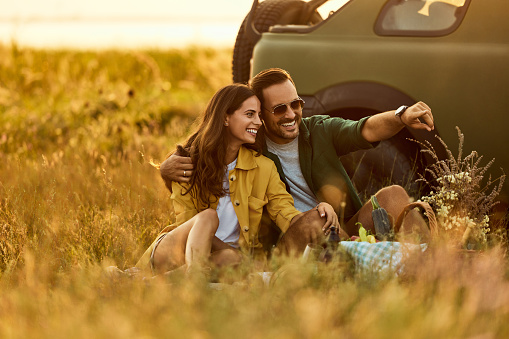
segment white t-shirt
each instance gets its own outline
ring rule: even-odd
[[[237,160],[236,158],[232,163],[228,164],[223,181],[223,187],[228,193],[224,196],[220,198],[216,209],[219,219],[219,227],[215,234],[216,237],[234,247],[238,247],[240,228],[239,222],[232,203],[229,192],[229,182],[228,178],[229,172],[235,168]]]

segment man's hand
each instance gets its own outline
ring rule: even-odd
[[[425,129],[428,131],[434,130],[434,121],[433,116],[431,110],[428,105],[423,102],[419,102],[407,108],[405,112],[400,116],[402,123],[408,127],[416,129]]]
[[[340,226],[338,218],[332,206],[323,202],[315,207],[294,217],[291,221],[290,226],[278,244],[278,248],[282,248],[287,253],[295,252],[300,254],[304,252],[306,245],[310,244],[322,244],[326,237],[330,232],[330,226],[333,225],[337,228],[340,238],[344,240],[349,239],[348,235]]]
[[[173,154],[163,162],[160,166],[160,174],[163,179],[167,185],[173,181],[178,182],[189,182],[194,169],[192,162],[190,157],[181,156]]]
[[[338,233],[341,239],[349,239],[349,235],[342,229],[338,218],[336,213],[330,204],[323,202],[321,202],[316,208],[321,218],[326,218],[326,221],[322,229],[322,230],[326,236],[330,233],[330,227],[335,226]]]
[[[324,202],[320,202],[316,207],[316,209],[322,219],[325,219],[325,223],[322,228],[322,231],[327,235],[331,226],[335,226],[338,231],[340,227],[339,220],[336,213],[330,204]]]
[[[394,110],[373,115],[367,119],[362,128],[361,133],[365,140],[369,142],[376,142],[388,139],[395,135],[406,126],[409,128],[431,131],[434,129],[434,122],[431,110],[424,102],[419,102],[407,108],[400,116],[396,116]]]

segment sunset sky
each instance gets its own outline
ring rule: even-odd
[[[57,17],[64,18],[72,16],[84,18],[91,17],[126,17],[130,16],[179,18],[184,19],[192,17],[201,18],[223,17],[240,18],[247,12],[252,4],[252,0],[192,0],[188,1],[176,0],[74,0],[19,0],[15,1],[1,0],[2,5],[1,18],[16,16],[24,18],[35,17]]]
[[[118,47],[134,48],[139,47],[179,47],[190,45],[233,46],[234,41],[239,27],[252,5],[252,0],[86,0],[0,0],[0,43],[8,44],[13,40],[22,45],[41,47],[113,48]],[[339,1],[344,3],[344,0],[330,0],[332,6]]]
[[[238,27],[251,6],[251,0],[216,0],[212,1],[198,0],[193,1],[171,0],[22,0],[13,1],[0,0],[2,10],[0,14],[0,42],[7,43],[15,39],[19,44],[40,47],[81,47],[85,48],[134,47],[179,47],[190,44],[223,45],[230,45],[235,38]]]

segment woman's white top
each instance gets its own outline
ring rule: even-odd
[[[228,178],[229,172],[235,168],[237,162],[236,158],[232,163],[228,164],[223,180],[223,187],[227,193],[226,195],[220,198],[216,209],[219,219],[219,228],[214,235],[224,242],[236,248],[239,248],[238,240],[239,242],[240,228],[238,219],[232,204],[229,192],[229,182]]]

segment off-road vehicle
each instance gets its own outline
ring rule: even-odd
[[[233,78],[235,82],[247,82],[251,76],[266,68],[279,67],[289,71],[295,81],[300,96],[305,100],[304,115],[323,114],[354,119],[423,101],[431,107],[435,119],[435,132],[424,132],[406,129],[369,152],[356,152],[342,159],[358,190],[369,194],[391,181],[405,185],[416,178],[415,171],[421,171],[431,161],[419,152],[420,146],[407,138],[432,142],[440,156],[444,156],[443,149],[434,136],[436,132],[454,151],[459,143],[455,126],[460,127],[465,136],[465,153],[476,150],[486,161],[497,158],[491,170],[495,176],[501,174],[499,167],[509,169],[508,134],[506,130],[509,125],[509,1],[499,0],[344,0],[324,18],[318,12],[327,0],[312,0],[308,2],[297,0],[255,0],[239,31],[234,49]],[[507,182],[502,194],[506,200],[509,195],[509,186]]]

